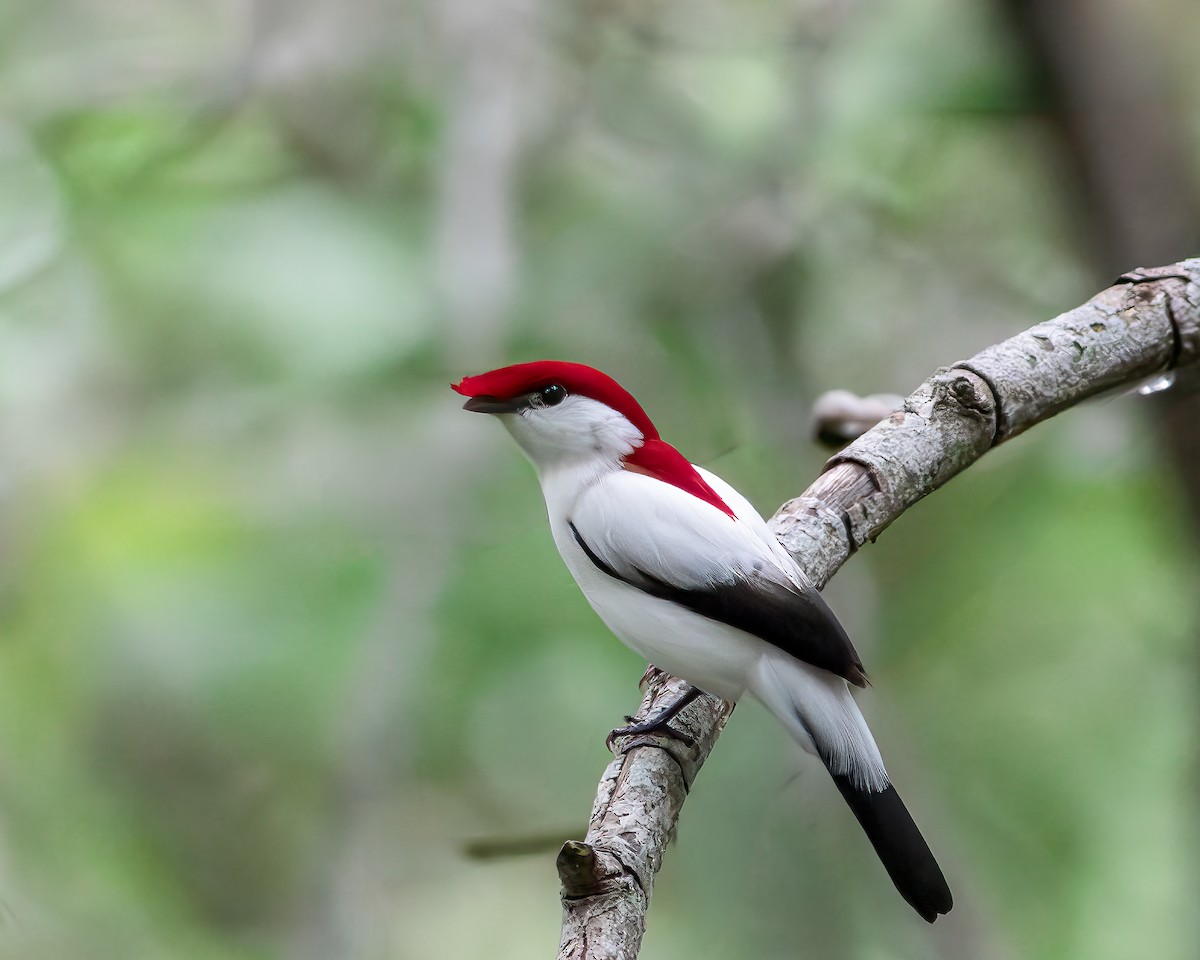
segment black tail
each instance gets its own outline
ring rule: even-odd
[[[933,923],[939,914],[949,913],[953,903],[951,891],[932,853],[895,789],[889,784],[883,792],[870,792],[855,788],[847,776],[834,775],[833,780],[859,822],[900,894],[927,921]]]

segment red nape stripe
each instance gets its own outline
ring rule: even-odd
[[[734,512],[701,476],[687,459],[668,443],[658,439],[648,439],[642,446],[624,458],[624,462],[633,469],[670,484],[714,506],[730,517],[735,518]]]

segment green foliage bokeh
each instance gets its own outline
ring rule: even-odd
[[[823,389],[907,392],[935,369],[1087,298],[1096,289],[1017,54],[983,3],[550,5],[263,3],[169,4],[15,0],[0,13],[0,958],[400,958],[550,955],[558,932],[556,842],[581,833],[605,758],[604,733],[636,704],[641,662],[604,632],[553,552],[533,474],[495,424],[461,413],[450,380],[501,363],[555,355],[600,365],[632,388],[670,441],[744,490],[766,513],[807,486],[823,459],[807,438],[806,408]],[[929,929],[900,902],[823,773],[751,704],[740,707],[696,786],[655,892],[645,957],[1180,957],[1194,951],[1196,550],[1174,480],[1154,445],[1146,401],[1130,396],[1087,404],[1012,442],[901,519],[836,577],[827,593],[864,654],[875,685],[861,696],[892,771],[952,880],[958,908]],[[1198,103],[1200,74],[1163,1],[1141,17],[1154,45],[1180,67],[1180,103]],[[536,853],[483,860],[470,852],[511,842]]]

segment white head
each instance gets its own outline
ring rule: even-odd
[[[735,515],[686,458],[660,437],[656,428],[637,401],[612,378],[586,365],[560,361],[539,361],[506,367],[462,380],[452,388],[469,398],[463,407],[470,411],[498,415],[533,463],[545,487],[550,474],[561,479],[568,470],[573,483],[588,482],[598,474],[615,469],[627,469],[651,476],[708,502],[731,517]]]
[[[453,388],[469,398],[463,409],[497,415],[539,471],[590,461],[601,461],[617,466],[648,439],[657,439],[657,432],[636,400],[608,376],[582,364],[553,361],[541,361],[507,367],[474,377],[465,378]]]

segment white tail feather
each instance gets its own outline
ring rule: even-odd
[[[804,749],[820,757],[834,776],[846,776],[857,789],[880,792],[888,786],[889,780],[880,752],[845,680],[826,671],[815,668],[783,654],[768,653],[760,658],[748,688],[784,725]]]

